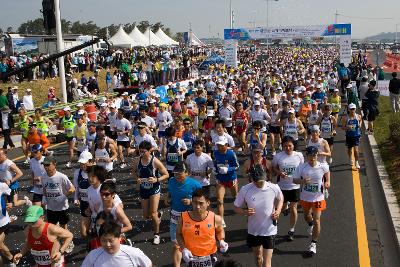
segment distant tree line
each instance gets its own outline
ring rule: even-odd
[[[97,36],[101,38],[106,38],[107,30],[108,27],[109,37],[113,36],[117,31],[120,25],[121,25],[128,34],[137,26],[140,31],[144,32],[149,26],[153,32],[157,31],[160,27],[169,37],[176,38],[172,34],[170,28],[165,26],[163,23],[159,22],[152,24],[148,21],[144,21],[128,23],[124,24],[112,24],[108,26],[104,27],[97,26],[93,21],[83,22],[78,21],[72,22],[68,20],[63,19],[61,20],[62,30],[64,34],[72,34],[93,35]],[[43,24],[43,18],[38,18],[34,20],[29,20],[23,23],[18,27],[16,32],[20,34],[34,34],[43,35],[47,34]],[[13,27],[8,27],[5,32],[14,32]],[[0,28],[0,35],[4,31]]]

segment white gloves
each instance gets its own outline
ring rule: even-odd
[[[228,167],[218,167],[219,173],[220,174],[226,174],[228,171]]]
[[[193,260],[193,256],[191,252],[191,251],[186,248],[184,248],[182,252],[182,257],[185,262],[185,263],[189,264],[188,263]]]
[[[221,253],[225,253],[228,249],[229,248],[228,243],[227,244],[224,240],[220,240],[219,243],[220,249],[219,249]]]

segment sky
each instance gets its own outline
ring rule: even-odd
[[[267,4],[269,11],[268,26],[295,26],[322,25],[334,23],[336,9],[339,14],[337,18],[339,23],[352,23],[352,38],[362,38],[384,32],[395,32],[397,23],[400,32],[400,0],[281,0],[277,1],[271,0],[268,3],[264,0],[127,0],[61,0],[61,17],[68,20],[86,22],[90,20],[101,26],[147,20],[153,23],[160,21],[174,33],[188,31],[190,23],[195,34],[200,38],[211,37],[223,37],[223,28],[229,28],[229,3],[232,1],[232,5],[235,15],[235,28],[247,28],[255,26],[267,26]],[[27,20],[42,17],[40,12],[42,0],[0,0],[0,28],[6,30],[10,25],[16,30],[19,25]]]

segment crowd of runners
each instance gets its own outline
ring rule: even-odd
[[[112,174],[122,169],[131,169],[132,188],[136,186],[141,202],[143,217],[152,221],[152,227],[143,231],[153,231],[153,245],[160,245],[160,221],[167,218],[169,223],[173,265],[179,267],[182,261],[191,266],[209,267],[218,265],[219,254],[229,251],[229,226],[224,219],[224,202],[227,192],[234,198],[234,211],[239,220],[247,220],[248,234],[244,239],[252,250],[257,266],[270,266],[279,220],[291,220],[286,240],[295,242],[296,224],[307,223],[310,244],[304,249],[309,256],[317,254],[317,246],[331,178],[329,166],[333,161],[334,139],[339,128],[345,132],[350,164],[359,170],[358,149],[361,133],[361,118],[354,103],[346,104],[347,92],[355,89],[341,84],[342,68],[337,62],[338,54],[334,48],[317,48],[279,47],[255,52],[242,51],[239,55],[241,65],[236,69],[223,66],[212,66],[207,75],[191,80],[185,87],[178,84],[170,85],[167,91],[169,103],[162,103],[154,88],[145,86],[135,95],[124,93],[120,102],[110,97],[102,104],[97,121],[90,121],[83,108],[73,111],[68,107],[64,108],[64,116],[57,122],[65,131],[69,157],[66,168],[76,168],[72,178],[56,170],[61,166],[49,148],[48,131],[52,123],[37,109],[34,117],[27,117],[23,108],[19,110],[18,128],[22,136],[22,147],[31,175],[31,195],[22,196],[19,192],[19,179],[24,175],[15,162],[7,158],[7,150],[0,148],[0,192],[7,197],[2,203],[0,217],[0,249],[5,261],[15,265],[30,252],[38,266],[64,266],[64,255],[73,252],[73,234],[68,230],[70,201],[80,209],[80,238],[87,241],[88,253],[81,266],[152,266],[151,259],[139,249],[132,246],[131,231],[135,222],[129,219],[117,191],[118,180]],[[13,213],[14,207],[28,205],[24,219],[26,223],[24,247],[13,256],[7,246],[6,230],[16,219]],[[158,206],[162,200],[170,207],[168,215]],[[304,211],[304,222],[298,219],[299,205]],[[245,163],[241,167],[238,158]]]

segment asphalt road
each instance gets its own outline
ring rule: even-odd
[[[304,254],[311,240],[307,233],[302,210],[299,211],[299,218],[296,229],[294,242],[287,242],[285,236],[288,230],[289,218],[282,215],[279,220],[277,241],[273,257],[273,266],[385,266],[383,255],[392,259],[391,264],[386,266],[398,266],[398,256],[394,245],[391,246],[391,238],[386,225],[378,224],[377,220],[385,221],[387,214],[379,208],[384,206],[380,190],[376,182],[376,175],[370,169],[373,164],[369,155],[370,151],[365,145],[361,145],[361,161],[362,168],[359,174],[359,179],[361,191],[360,197],[356,194],[353,185],[353,176],[355,171],[351,169],[345,148],[343,132],[339,131],[335,141],[333,162],[331,166],[331,184],[330,195],[327,201],[327,209],[322,215],[322,231],[318,243],[317,254],[311,258],[305,258]],[[118,182],[118,192],[124,203],[126,212],[134,224],[134,230],[127,234],[134,242],[134,246],[143,250],[151,259],[156,266],[171,266],[172,261],[171,252],[171,244],[169,240],[169,209],[161,204],[161,208],[164,212],[161,227],[161,244],[157,246],[152,244],[151,222],[141,219],[141,210],[136,186],[131,177],[131,166],[128,168],[115,172],[115,177]],[[244,264],[254,265],[253,255],[246,245],[245,240],[247,232],[246,223],[246,218],[233,212],[232,205],[234,199],[228,194],[226,201],[225,221],[227,225],[226,232],[226,239],[230,247],[228,252],[220,258],[233,258]],[[79,266],[87,253],[84,242],[79,238],[79,211],[71,204],[70,212],[72,216],[69,226],[74,235],[75,250],[67,258],[67,266]],[[17,208],[10,212],[20,217],[13,223],[6,238],[6,243],[12,251],[18,250],[24,242],[23,231],[23,210]],[[65,144],[54,148],[59,165],[58,171],[65,173],[72,179],[73,169],[68,169],[64,167],[67,160],[67,152]],[[22,168],[25,175],[22,179],[24,187],[20,195],[27,194],[26,188],[30,174],[28,168],[22,164],[22,158],[15,161]],[[362,203],[365,216],[356,219],[356,202]],[[9,159],[15,159],[22,155],[20,148],[8,152]],[[27,257],[22,260],[19,266],[31,266],[31,258]],[[244,185],[247,179],[240,176],[240,186]],[[366,228],[363,232],[361,223],[364,219]],[[246,158],[239,156],[239,160],[243,163]],[[360,214],[360,204],[357,208],[357,214]],[[366,249],[362,250],[362,244],[367,245]],[[361,143],[366,142],[363,136]],[[366,263],[370,257],[370,265]],[[212,204],[212,210],[217,207]],[[372,174],[368,178],[367,173]]]

